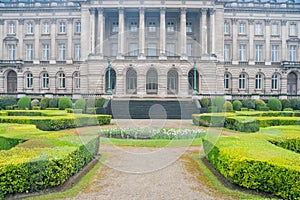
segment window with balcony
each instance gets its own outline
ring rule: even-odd
[[[187,22],[186,25],[186,33],[192,33],[193,31],[192,22]]]
[[[289,57],[290,61],[296,61],[297,59],[297,46],[295,45],[290,45],[289,48]]]
[[[242,21],[239,25],[239,34],[246,34],[246,24],[243,22]]]
[[[8,44],[8,59],[11,60],[15,60],[16,58],[16,45],[14,44]]]
[[[130,32],[137,32],[138,28],[138,23],[136,21],[132,21],[134,22],[131,22],[129,28]]]
[[[62,43],[58,45],[58,60],[63,61],[67,60],[66,59],[66,45],[63,43]]]
[[[49,34],[50,32],[50,27],[48,22],[44,22],[42,25],[42,34]]]
[[[271,61],[274,62],[279,62],[279,45],[272,45],[271,48]]]
[[[157,22],[151,21],[149,21],[148,24],[148,31],[151,33],[155,33],[156,31],[156,26],[157,28],[156,23]]]
[[[262,58],[263,46],[261,45],[256,45],[255,48],[255,61],[258,62],[262,62],[263,59]]]
[[[262,25],[261,23],[256,23],[255,26],[255,35],[262,35],[263,34]]]
[[[11,34],[16,34],[16,27],[14,22],[9,22],[8,29],[8,33]]]
[[[138,44],[136,43],[131,43],[129,46],[129,56],[134,57],[138,56]]]
[[[62,34],[66,33],[66,22],[64,21],[60,21],[59,24],[59,33]]]
[[[175,32],[175,25],[173,21],[168,21],[167,24],[167,32],[171,33]]]
[[[157,48],[156,44],[152,43],[149,43],[148,45],[147,52],[148,50],[148,55],[149,57],[153,57],[157,56]]]
[[[26,44],[26,61],[32,61],[33,59],[33,44]]]
[[[279,34],[279,25],[277,23],[273,23],[271,26],[271,35],[274,36],[278,36]]]
[[[230,26],[229,22],[225,22],[224,25],[224,34],[230,34]]]
[[[113,57],[117,56],[118,50],[118,44],[117,43],[113,43],[111,46],[111,56],[115,56]]]
[[[240,44],[239,47],[239,61],[246,61],[247,57],[246,52],[247,54],[246,49],[246,45],[244,44]]]
[[[33,86],[33,76],[31,72],[28,72],[26,75],[26,80],[25,78],[26,82],[25,85],[26,83],[26,89],[31,89]]]
[[[81,48],[80,44],[75,44],[74,47],[74,60],[76,61],[80,61],[81,53]]]
[[[230,61],[230,44],[225,44],[224,47],[224,61],[228,61],[226,62]]]
[[[50,56],[50,45],[48,44],[43,44],[42,47],[42,60],[44,61],[48,61]]]
[[[297,25],[295,23],[291,23],[289,26],[289,35],[292,36],[297,36]]]
[[[49,74],[47,72],[43,72],[45,73],[42,73],[42,78],[41,76],[42,80],[42,86],[41,84],[42,89],[48,89],[49,87]]]
[[[76,34],[81,33],[81,22],[80,21],[76,21],[75,24],[75,33],[78,33]]]
[[[174,55],[175,57],[175,44],[171,43],[168,43],[166,47],[167,47],[167,53],[166,51],[167,56],[173,57]]]

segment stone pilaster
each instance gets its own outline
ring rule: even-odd
[[[265,36],[265,50],[266,48],[265,57],[265,65],[271,65],[271,52],[270,37],[270,20],[266,19],[268,20],[265,20],[265,27],[266,31]]]
[[[140,8],[139,21],[139,59],[145,59],[145,12],[144,8]]]
[[[35,19],[34,32],[34,46],[33,44],[34,52],[33,63],[35,64],[39,64],[40,58],[40,44],[39,40],[40,36],[40,21],[38,18],[36,21]]]
[[[67,64],[72,64],[72,50],[73,46],[72,39],[73,32],[72,31],[73,23],[73,19],[71,18],[68,19],[67,30],[68,41],[67,48],[67,55],[66,60]]]
[[[234,19],[232,21],[233,30],[232,28],[232,53],[233,57],[232,60],[232,64],[238,64],[238,51],[237,42],[238,32],[237,21],[238,20]]]
[[[215,53],[215,41],[216,37],[215,30],[216,29],[215,26],[215,20],[216,10],[212,9],[210,11],[210,22],[211,30],[210,28],[211,32],[210,31],[211,39],[211,47],[210,51],[211,50],[210,54],[213,55],[215,55],[216,51]]]
[[[201,30],[202,35],[201,40],[202,51],[202,55],[206,55],[208,54],[207,45],[208,47],[207,42],[208,39],[207,34],[207,8],[206,10],[205,8],[201,10],[202,17],[201,20],[202,23]]]
[[[90,37],[91,46],[90,44],[91,50],[90,48],[91,54],[95,54],[95,42],[96,44],[95,40],[96,42],[95,34],[96,30],[95,32],[95,9],[91,8],[90,11],[90,34],[91,32]]]
[[[23,56],[24,52],[23,41],[24,36],[23,32],[24,26],[24,20],[21,19],[17,22],[19,22],[19,25],[17,34],[19,39],[18,48],[19,52],[16,54],[19,54],[15,57],[19,59],[24,59],[24,54]]]
[[[118,52],[117,59],[124,59],[124,33],[125,35],[124,30],[124,24],[125,26],[124,18],[124,10],[125,9],[121,8],[119,10],[119,25],[118,42]]]
[[[90,39],[90,16],[89,11],[87,7],[83,7],[81,11],[81,26],[82,30],[81,35],[81,57],[82,61],[86,60],[88,56],[90,53],[90,43],[88,39],[89,37]]]
[[[286,44],[287,36],[287,29],[286,25],[287,21],[286,20],[282,20],[281,23],[281,35],[282,43],[281,56],[282,54],[281,60],[287,60],[287,42]]]
[[[103,44],[104,46],[104,34],[105,20],[103,12],[103,9],[101,8],[99,9],[98,10],[98,22],[99,38],[99,52],[101,59],[103,59],[104,49],[102,48],[104,48]]]
[[[179,59],[183,60],[187,60],[187,52],[186,45],[187,47],[186,40],[187,40],[186,37],[186,8],[182,8],[181,11],[180,23],[180,27],[181,35],[180,33],[181,38],[180,36],[181,42],[180,41],[181,45],[181,58]]]
[[[3,38],[0,38],[0,58],[3,58],[4,57],[3,52],[4,48],[3,50]],[[3,32],[4,28],[4,20],[0,19],[0,35],[3,36],[4,36],[4,30]]]
[[[51,37],[50,52],[51,50],[50,57],[50,64],[56,64],[56,54],[57,50],[56,45],[56,19],[52,19],[51,22]]]
[[[160,52],[159,59],[166,59],[166,51],[165,53],[166,47],[166,26],[165,21],[166,21],[165,17],[166,19],[165,13],[166,15],[166,10],[165,8],[161,8],[160,13]]]
[[[249,23],[249,65],[254,65],[255,63],[255,56],[253,55],[255,55],[254,51],[255,53],[254,40],[254,20],[252,19],[250,19],[248,25]]]

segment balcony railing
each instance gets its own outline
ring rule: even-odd
[[[286,67],[284,68],[295,67],[300,67],[300,61],[282,61],[281,66]]]
[[[0,60],[0,64],[24,64],[23,60]]]

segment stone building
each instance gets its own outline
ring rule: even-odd
[[[139,97],[186,98],[198,93],[199,97],[210,95],[224,95],[228,98],[238,98],[242,97],[265,98],[272,96],[284,98],[297,96],[300,90],[299,80],[300,54],[300,4],[291,0],[285,1],[272,0],[268,1],[248,1],[240,0],[236,1],[164,0],[83,0],[76,1],[62,0],[1,0],[0,5],[0,94],[8,94],[42,96],[70,96],[74,98],[103,95],[111,88],[114,97]]]

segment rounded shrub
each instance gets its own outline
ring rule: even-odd
[[[255,105],[255,110],[261,111],[263,108],[264,110],[264,108],[266,105],[266,103],[262,100],[259,99],[254,101]]]
[[[213,105],[217,108],[217,112],[221,112],[223,109],[223,107],[226,101],[224,97],[215,97],[213,101]]]
[[[286,99],[282,99],[281,101],[280,99],[282,106],[282,108],[283,110],[287,108],[291,108],[291,104],[290,100]]]
[[[77,101],[76,99],[75,105],[75,109],[81,109],[84,113],[86,105],[86,100],[84,99],[78,99]]]
[[[40,102],[40,106],[42,110],[44,110],[48,108],[49,106],[49,98],[45,98],[47,97],[43,98],[42,98]]]
[[[249,109],[255,109],[255,104],[253,100],[249,99],[244,99],[242,102],[243,107],[245,107]]]
[[[208,108],[211,104],[211,100],[208,98],[204,98],[200,99],[200,104],[202,108]]]
[[[95,103],[95,107],[97,107],[102,108],[105,102],[105,98],[101,97],[100,97],[96,99]]]
[[[49,107],[47,108],[58,108],[58,99],[56,98],[52,98],[50,99],[49,100]]]
[[[31,99],[30,97],[25,96],[21,98],[20,98],[17,104],[19,109],[30,109]]]
[[[282,107],[282,105],[280,101],[281,100],[279,100],[275,98],[272,98],[268,100],[268,106],[271,110],[276,111],[281,111]]]
[[[300,110],[300,100],[298,99],[292,99],[290,100],[291,106],[291,108],[294,110]]]
[[[232,105],[233,103],[233,110],[238,111],[240,111],[242,107],[242,103],[238,100],[234,100],[236,101],[233,101]]]
[[[14,105],[17,104],[17,101],[15,97],[9,96],[4,96],[0,98],[0,108],[2,109],[6,109],[7,106],[11,106],[9,108]]]
[[[226,101],[223,106],[223,110],[226,112],[233,112],[233,106],[231,102],[230,101]]]
[[[87,99],[86,102],[86,108],[95,108],[95,101],[97,101],[93,98],[89,99]]]
[[[283,111],[293,111],[293,109],[291,108],[284,108]]]
[[[64,97],[62,98],[60,98],[58,102],[58,108],[61,110],[65,110],[67,108],[72,108],[72,100],[70,98]]]
[[[35,99],[31,101],[31,108],[35,107],[40,105],[40,103],[38,99]]]

